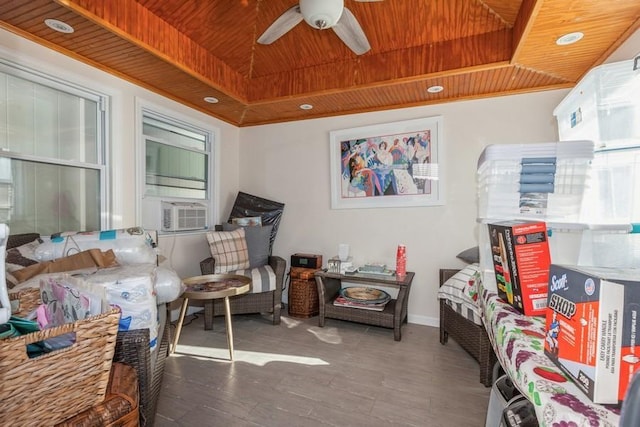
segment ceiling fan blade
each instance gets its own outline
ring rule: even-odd
[[[383,0],[354,0],[357,2],[381,2],[385,0]]]
[[[362,28],[355,17],[349,9],[345,7],[341,17],[337,24],[332,28],[337,35],[352,51],[358,55],[361,55],[369,51],[371,47],[365,34]]]
[[[272,43],[281,37],[303,20],[303,16],[300,12],[300,7],[297,5],[286,11],[272,23],[258,39],[257,42],[261,44],[267,45]]]

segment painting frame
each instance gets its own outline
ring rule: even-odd
[[[444,205],[444,187],[441,164],[443,156],[443,144],[442,140],[443,124],[442,115],[380,124],[330,131],[331,209],[385,208],[396,207],[415,207]]]

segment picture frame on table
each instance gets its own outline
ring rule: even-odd
[[[332,131],[330,135],[331,209],[435,206],[444,204],[442,171],[440,163],[442,156],[442,115],[424,118]]]

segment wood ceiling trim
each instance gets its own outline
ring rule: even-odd
[[[522,52],[523,44],[533,27],[533,23],[539,12],[543,2],[542,0],[523,0],[514,24],[513,39],[514,37],[513,44],[514,48],[511,63],[513,64],[517,63]]]
[[[598,0],[585,0],[568,2],[560,0],[544,0],[536,17],[531,20],[532,25],[530,32],[520,44],[516,63],[535,69],[543,69],[548,73],[576,82],[589,69],[597,65],[603,58],[602,53],[619,41],[621,35],[627,32],[640,17],[640,2],[636,0],[617,0],[608,7]],[[560,46],[556,44],[557,38],[565,34],[577,31],[584,32],[584,38],[575,44]]]
[[[88,20],[112,32],[118,36],[154,55],[219,90],[237,99],[246,100],[247,80],[200,46],[133,0],[119,0],[115,2],[104,2],[100,0],[54,0],[59,4],[71,10]]]
[[[248,106],[241,127],[273,123],[369,112],[398,108],[398,109],[458,101],[567,88],[574,85],[541,73],[505,64],[503,66],[485,70],[479,69],[475,72],[444,76],[438,79],[430,79],[409,82],[391,87],[383,86],[338,92],[308,97],[308,102],[314,106],[313,110],[305,111],[299,109],[299,100],[285,99],[258,105],[252,104]],[[437,83],[446,87],[445,91],[438,94],[427,94],[426,87]],[[532,79],[537,81],[541,86],[533,87],[528,84]]]
[[[354,93],[371,89],[389,88],[391,92],[395,91],[397,87],[413,83],[422,83],[426,84],[425,89],[430,86],[443,84],[447,79],[466,74],[498,69],[510,66],[509,61],[496,62],[496,63],[474,66],[466,68],[447,71],[436,72],[425,75],[415,76],[387,81],[373,83],[361,86],[354,86],[347,88],[339,88],[329,89],[312,93],[305,93],[295,96],[285,96],[277,98],[269,98],[262,100],[253,101],[247,105],[250,107],[268,105],[282,102],[307,103],[312,99],[316,99],[328,96],[338,95],[344,93]],[[380,99],[380,103],[384,103],[385,99]],[[443,96],[442,101],[447,100]]]
[[[7,5],[3,5],[2,15],[13,21],[23,25],[25,22],[37,19],[44,13],[53,12],[58,8],[54,3],[48,3],[40,5],[35,11],[33,5],[28,2],[18,2],[14,1]]]
[[[480,66],[475,69],[456,70],[456,76],[445,72],[437,73],[429,79],[406,81],[390,86],[380,83],[374,87],[350,90],[337,90],[329,96],[322,94],[309,99],[318,106],[309,112],[298,109],[299,101],[290,99],[246,106],[238,103],[232,99],[221,99],[222,103],[211,106],[203,106],[196,87],[200,82],[188,75],[180,76],[180,71],[156,58],[158,66],[150,65],[156,72],[166,78],[167,73],[175,84],[164,88],[149,84],[143,81],[111,69],[106,69],[113,74],[181,103],[186,104],[199,111],[240,127],[312,118],[327,117],[339,115],[434,104],[449,100],[464,100],[503,95],[513,92],[518,93],[567,87],[566,83],[552,81],[552,77],[544,76],[539,83],[545,85],[534,89],[527,85],[526,76],[534,71],[528,70],[509,71],[506,62],[498,66]],[[434,83],[446,85],[448,89],[444,94],[426,95],[425,88]],[[78,56],[40,38],[34,41],[71,56]],[[485,87],[478,91],[471,91],[475,84],[471,81],[484,82]],[[84,57],[79,59],[104,70],[105,67],[91,61]],[[31,39],[30,34],[17,32],[23,36]],[[469,71],[474,77],[464,77]],[[494,78],[498,74],[502,74],[502,78]],[[140,49],[141,54],[149,54]],[[187,93],[190,88],[195,93]],[[354,100],[363,98],[364,102]],[[508,82],[511,88],[507,89]]]
[[[155,0],[135,0],[141,5],[156,15],[206,49],[236,72],[245,77],[249,77],[252,52],[256,36],[254,27],[258,14],[258,2],[254,0],[206,0],[183,0],[177,1]],[[270,4],[275,0],[269,0]]]
[[[248,96],[250,103],[282,98],[307,96],[322,92],[381,84],[394,84],[405,79],[423,79],[427,76],[435,73],[448,72],[474,67],[501,63],[510,60],[512,34],[508,28],[498,31],[434,44],[415,47],[374,55],[363,56],[354,61],[346,61],[336,64],[329,64],[262,77],[251,79]],[[399,64],[392,67],[388,64]],[[337,73],[336,67],[341,68]]]
[[[413,22],[416,37],[409,27],[389,26],[389,35],[371,30],[372,51],[356,58],[331,32],[324,34],[301,24],[275,46],[255,46],[256,25],[252,18],[262,22],[256,1],[254,13],[241,15],[246,30],[239,39],[235,27],[227,25],[228,31],[200,31],[196,23],[226,11],[241,10],[235,0],[188,0],[178,2],[119,0],[107,2],[96,0],[0,0],[0,26],[21,36],[142,87],[236,126],[245,126],[367,112],[569,87],[591,67],[600,63],[640,26],[640,3],[636,0],[618,0],[606,4],[601,0],[465,0],[429,2],[414,1],[423,8],[435,4],[433,25]],[[366,28],[376,29],[392,22],[389,14],[375,13],[373,4],[349,3]],[[579,25],[588,25],[584,42],[565,50],[555,48],[555,37]],[[248,61],[269,61],[251,80],[234,68],[248,50]],[[72,36],[54,32],[43,24],[43,18],[58,18],[70,24],[77,30]],[[418,9],[405,7],[405,2],[387,0],[374,7],[390,6],[392,10],[413,17]],[[165,22],[147,4],[182,10]],[[427,95],[426,88],[433,84],[445,85],[445,92]],[[212,36],[230,37],[212,47],[203,42]],[[187,24],[178,16],[193,14],[193,24],[188,28],[170,23]],[[218,104],[204,104],[203,96],[215,96],[221,100]],[[313,110],[303,111],[298,107],[302,102],[314,104]],[[285,62],[296,70],[282,72]],[[280,10],[284,0],[278,0],[276,7]],[[217,57],[220,48],[226,56]],[[437,33],[439,38],[426,40]],[[304,43],[313,36],[313,43]]]
[[[594,63],[591,67],[601,64],[623,44],[623,42],[640,29],[640,16],[623,34],[602,53]],[[584,77],[589,70],[588,68],[580,77],[580,78]],[[637,53],[640,54],[640,52]]]
[[[135,49],[133,55],[121,56],[115,56],[112,63],[101,57],[98,58],[80,54],[62,45],[55,43],[9,24],[4,21],[0,21],[0,27],[43,46],[136,85],[190,107],[203,113],[237,126],[241,124],[242,117],[246,105],[223,93],[212,90],[209,85],[201,81],[134,45],[128,45]],[[205,95],[212,95],[220,99],[220,104],[207,104],[201,99]],[[102,29],[105,33],[109,34],[123,44],[129,43]],[[143,65],[153,71],[141,73],[139,65]],[[92,49],[90,53],[96,54],[96,50]],[[63,17],[59,14],[49,16]],[[123,66],[122,60],[127,61]]]
[[[518,1],[492,0],[476,0],[498,17],[509,27],[513,27],[520,9],[522,0]]]

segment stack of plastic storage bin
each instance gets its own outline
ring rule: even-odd
[[[593,68],[561,102],[552,113],[557,117],[559,137],[561,141],[574,140],[591,140],[595,142],[598,149],[610,146],[613,141],[617,147],[638,145],[640,141],[640,122],[638,118],[640,114],[640,69],[634,69],[634,60],[628,60],[614,63],[606,64]]]
[[[479,158],[477,171],[479,219],[514,218],[554,220],[563,221],[579,221],[584,192],[587,187],[591,161],[593,160],[593,143],[589,141],[573,141],[560,143],[516,144],[492,145],[486,147]]]
[[[478,209],[480,260],[484,286],[490,290],[496,287],[487,223],[517,219],[546,221],[551,263],[584,266],[627,268],[640,267],[640,224],[634,224],[640,217],[640,100],[640,69],[634,70],[634,60],[596,67],[574,88],[555,110],[561,142],[548,144],[500,145],[486,147],[478,162]],[[530,403],[517,397],[504,376],[495,382],[490,401],[487,425],[497,425],[497,414],[509,415],[511,410],[513,417],[502,417],[505,426],[507,419],[528,418]],[[611,151],[603,154],[597,150]]]
[[[558,263],[624,268],[640,266],[640,163],[640,67],[640,58],[607,64],[593,68],[563,100],[553,112],[557,119],[560,140],[566,142],[585,139],[594,141],[596,154],[592,163],[590,183],[585,193],[580,222],[572,227],[556,227],[549,239],[553,262]]]
[[[477,177],[480,267],[483,274],[483,283],[487,289],[496,289],[491,248],[487,226],[488,223],[515,219],[563,222],[576,222],[580,219],[583,197],[589,181],[590,167],[593,156],[593,143],[589,141],[572,141],[547,143],[490,145],[485,148],[478,161]]]
[[[552,112],[557,119],[560,141],[585,140],[593,140],[597,151],[592,168],[592,184],[585,197],[584,211],[581,220],[588,223],[629,223],[639,219],[640,207],[640,68],[634,70],[634,63],[640,64],[640,59],[606,64],[592,69]]]

